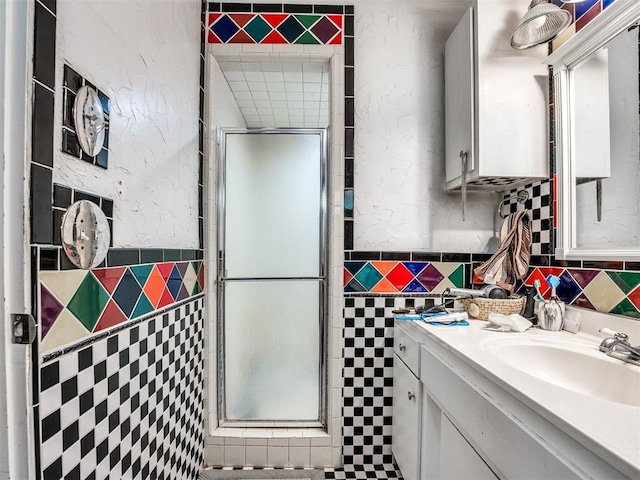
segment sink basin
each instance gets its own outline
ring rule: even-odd
[[[598,346],[579,342],[539,341],[514,339],[516,343],[510,341],[488,342],[484,348],[512,368],[551,384],[582,394],[608,401],[632,406],[640,407],[640,367],[611,358],[598,350]]]

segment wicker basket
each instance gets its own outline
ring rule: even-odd
[[[524,310],[526,302],[526,297],[522,296],[512,296],[511,298],[505,299],[495,299],[479,297],[462,299],[458,300],[464,305],[465,310],[470,317],[482,320],[488,320],[489,313],[496,313],[504,315],[516,314],[522,314]]]

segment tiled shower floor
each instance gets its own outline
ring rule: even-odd
[[[382,480],[389,479],[403,479],[400,470],[394,464],[387,464],[383,465],[346,465],[342,468],[324,468],[324,480],[340,480],[353,479],[357,480],[372,479],[378,479]],[[303,473],[305,470],[316,471],[312,469],[300,469],[288,468],[276,469],[272,468],[238,467],[225,467],[204,471],[200,480],[218,480],[217,472],[238,471],[237,479],[239,480],[243,478],[240,471],[250,471],[259,470],[264,472],[271,471],[293,471]]]

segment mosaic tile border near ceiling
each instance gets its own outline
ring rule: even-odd
[[[442,293],[445,289],[455,287],[460,288],[465,286],[465,268],[464,264],[449,262],[424,262],[414,261],[408,262],[386,261],[345,261],[344,268],[344,280],[343,284],[345,293],[362,293],[366,292],[377,293]]]
[[[583,28],[607,8],[616,1],[614,0],[583,0],[578,3],[565,3],[561,0],[552,0],[552,3],[567,11],[571,14],[572,20],[571,24],[565,32],[553,42],[554,49],[556,49]]]
[[[640,318],[640,272],[602,270],[594,269],[552,267],[536,267],[530,272],[525,281],[525,285],[532,286],[536,280],[540,280],[542,287],[541,292],[546,299],[550,298],[551,290],[544,279],[551,274],[558,276],[561,282],[557,289],[557,295],[565,303],[605,313],[612,313],[636,318]]]
[[[203,261],[167,262],[120,267],[102,268],[92,270],[40,271],[40,352],[44,353],[81,340],[91,335],[165,308],[199,294],[203,291],[205,275]]]
[[[342,14],[290,13],[233,13],[209,12],[207,17],[208,43],[237,44],[299,44],[322,45],[341,45],[343,40],[343,22],[344,18]]]

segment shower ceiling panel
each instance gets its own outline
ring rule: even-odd
[[[321,62],[286,62],[218,61],[219,65],[242,112],[248,127],[294,127],[323,128],[329,125],[329,64]]]

